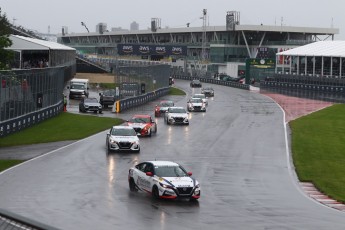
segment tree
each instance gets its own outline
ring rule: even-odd
[[[9,65],[13,59],[13,51],[7,50],[4,49],[12,45],[12,42],[9,37],[11,33],[11,27],[9,22],[6,16],[6,14],[2,14],[1,9],[0,7],[0,70],[9,69],[10,67]]]

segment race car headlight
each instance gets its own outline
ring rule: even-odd
[[[174,188],[172,186],[163,184],[164,183],[159,183],[161,187],[170,189]]]
[[[88,108],[90,106],[88,105],[83,105],[86,107],[84,108]]]
[[[114,138],[109,138],[109,142],[112,144],[118,143],[115,141],[117,140],[112,139]]]
[[[100,105],[97,107],[100,109],[103,107]]]

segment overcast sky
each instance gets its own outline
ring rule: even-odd
[[[198,27],[202,26],[201,18],[203,9],[207,9],[208,21],[208,25],[213,26],[225,26],[225,18],[227,11],[240,11],[240,23],[243,24],[259,25],[257,24],[272,25],[301,26],[312,27],[339,28],[340,32],[335,38],[338,40],[345,40],[345,1],[341,0],[316,1],[314,0],[239,0],[235,1],[227,0],[174,0],[170,1],[162,0],[98,0],[94,1],[84,0],[61,0],[57,1],[43,0],[0,0],[0,5],[2,13],[6,13],[8,20],[16,25],[19,25],[32,30],[36,30],[42,33],[48,33],[49,26],[51,34],[61,33],[63,25],[68,27],[68,32],[73,33],[86,32],[86,28],[81,25],[83,21],[92,33],[98,23],[106,23],[108,31],[115,27],[121,27],[124,29],[129,29],[131,22],[136,21],[139,25],[139,29],[147,29],[150,25],[151,18],[160,18],[162,29],[167,26],[171,28],[182,27],[186,27],[186,23],[190,23],[190,27]]]

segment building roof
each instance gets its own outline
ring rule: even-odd
[[[75,49],[58,43],[49,41],[31,38],[17,35],[10,35],[10,38],[12,42],[12,46],[7,48],[7,49],[14,50],[75,50]]]
[[[235,25],[235,31],[254,31],[259,32],[257,31],[268,32],[287,32],[294,33],[317,34],[324,35],[326,34],[331,35],[335,34],[339,34],[339,29],[335,28],[327,28],[305,27],[283,26],[259,25]],[[134,30],[132,31],[128,30],[114,31],[104,32],[102,35],[108,36],[111,35],[123,35],[150,34],[154,33],[155,34],[178,33],[203,33],[203,27],[180,27],[178,28],[159,28],[156,32],[152,32],[150,29],[140,30]],[[100,36],[101,34],[94,32],[88,33],[71,33],[63,35],[58,33],[58,37],[67,37],[90,36]],[[226,26],[206,26],[206,32],[220,32],[227,31]]]
[[[345,41],[321,41],[317,42],[311,43],[310,44],[291,49],[286,51],[280,52],[275,55],[279,56],[281,55],[286,56],[315,56],[336,57],[345,57]]]

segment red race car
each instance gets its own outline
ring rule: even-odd
[[[152,134],[157,132],[157,125],[150,115],[135,115],[129,120],[127,120],[127,125],[133,127],[136,132],[138,136],[151,136]]]
[[[174,102],[169,100],[162,100],[157,106],[156,104],[155,111],[155,116],[157,117],[162,115],[163,113],[163,116],[169,107],[173,107],[174,106]]]

